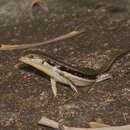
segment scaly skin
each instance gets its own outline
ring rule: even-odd
[[[96,82],[99,82],[103,80],[111,78],[111,75],[107,74],[98,75],[94,75],[93,77],[84,73],[85,72],[80,71],[80,69],[75,68],[70,65],[66,64],[51,57],[46,55],[47,54],[27,54],[29,55],[22,56],[19,60],[24,63],[29,65],[43,72],[49,76],[50,76],[51,80],[51,84],[53,92],[55,96],[57,95],[56,82],[59,82],[68,85],[77,93],[78,93],[76,86],[87,86],[92,84]]]

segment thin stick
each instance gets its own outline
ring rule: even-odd
[[[108,127],[112,127],[110,125],[99,122],[88,122],[90,123],[86,123],[88,124],[90,128],[99,128]]]
[[[68,127],[64,125],[63,128],[64,126],[64,130],[130,130],[130,125],[120,126],[113,127],[103,128],[82,128]],[[53,128],[55,129],[59,129],[59,123],[46,117],[42,117],[38,123],[38,124]]]
[[[73,37],[86,31],[84,30],[86,29],[84,29],[77,31],[73,31],[64,35],[59,36],[53,39],[48,40],[46,41],[35,43],[26,43],[18,45],[19,44],[11,45],[7,45],[1,44],[0,46],[0,50],[16,50],[23,49],[32,48],[40,46],[50,44],[48,43],[52,43],[63,40]]]

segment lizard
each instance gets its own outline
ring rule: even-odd
[[[130,52],[130,49],[126,50],[124,50],[124,51],[113,58],[106,67],[103,68],[98,70],[94,70],[89,68],[86,69],[86,71],[83,70],[65,63],[62,61],[60,61],[42,52],[37,52],[28,54],[19,58],[20,61],[33,67],[43,72],[49,76],[50,76],[51,85],[54,96],[57,96],[57,91],[56,82],[59,82],[68,85],[78,94],[77,86],[86,86],[91,85],[95,83],[100,82],[107,79],[111,79],[112,77],[113,76],[109,73],[107,73],[115,62],[118,59]]]

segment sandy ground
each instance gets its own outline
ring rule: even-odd
[[[47,130],[52,129],[36,125],[37,123],[42,116],[46,116],[57,121],[64,120],[64,124],[72,126],[88,127],[87,123],[93,121],[99,121],[111,125],[124,125],[130,123],[130,53],[124,56],[113,65],[109,72],[113,75],[113,79],[98,83],[93,86],[78,88],[80,95],[79,97],[75,97],[73,91],[68,87],[61,84],[57,84],[58,88],[58,96],[54,99],[50,85],[49,77],[43,75],[33,68],[28,67],[19,69],[14,66],[19,63],[18,58],[31,50],[9,51],[0,52],[0,126],[0,130]],[[43,41],[69,32],[78,29],[85,28],[86,32],[76,37],[49,45],[33,49],[34,50],[41,50],[50,55],[78,67],[82,68],[89,67],[95,69],[101,69],[107,66],[107,65],[112,59],[114,57],[122,51],[126,49],[130,48],[130,32],[129,1],[117,0],[113,3],[113,1],[97,0],[92,0],[90,2],[83,0],[47,0],[49,11],[46,13],[37,6],[33,6],[33,16],[32,21],[29,17],[19,23],[15,21],[16,18],[12,16],[11,19],[0,25],[0,43],[3,44],[27,43]],[[88,92],[89,87],[93,87],[89,93]]]

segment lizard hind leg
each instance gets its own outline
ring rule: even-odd
[[[54,78],[49,79],[51,80],[51,86],[53,93],[55,97],[57,96],[57,92],[56,81]]]
[[[75,94],[79,94],[79,93],[76,86],[71,80],[67,79],[68,81],[68,83],[72,89],[73,90],[77,93]]]
[[[59,74],[61,75],[65,78],[68,83],[68,86],[69,84],[72,89],[73,90],[77,93],[75,94],[79,94],[78,90],[75,84],[68,78],[64,75],[63,74]]]

